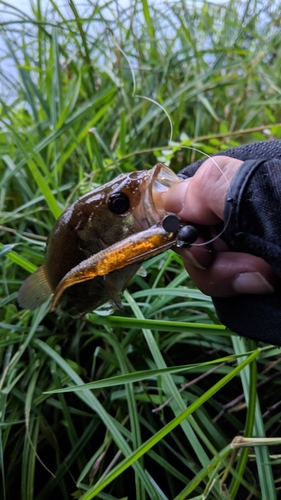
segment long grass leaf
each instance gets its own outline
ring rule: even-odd
[[[168,424],[139,448],[136,452],[133,453],[131,457],[126,458],[120,465],[116,467],[100,485],[95,486],[82,496],[82,500],[90,500],[103,489],[108,484],[116,478],[122,472],[150,449],[159,441],[181,423],[213,395],[219,390],[241,371],[245,367],[255,359],[260,354],[258,349],[220,381],[210,389],[194,403],[177,417],[176,417]]]

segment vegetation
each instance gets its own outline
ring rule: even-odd
[[[1,387],[0,400],[0,428],[1,498],[29,500],[56,498],[105,499],[191,499],[277,498],[280,487],[280,351],[271,346],[255,346],[219,325],[211,300],[196,289],[188,277],[177,254],[169,251],[146,262],[147,277],[136,276],[123,297],[124,313],[115,312],[110,316],[92,313],[84,320],[48,313],[48,303],[33,312],[19,309],[16,294],[23,280],[43,262],[46,237],[62,210],[86,191],[115,177],[118,173],[149,168],[161,159],[176,171],[200,156],[192,147],[210,154],[248,141],[280,137],[281,127],[281,54],[280,7],[270,2],[188,3],[184,1],[161,3],[132,0],[127,8],[116,2],[69,1],[62,8],[53,0],[32,0],[29,10],[14,7],[12,1],[0,3],[1,34],[0,95],[0,209],[1,213],[0,342]],[[172,138],[169,120],[161,107],[136,95],[156,100],[168,113],[173,124]]]

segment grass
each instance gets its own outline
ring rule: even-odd
[[[24,279],[43,262],[46,238],[56,219],[67,205],[92,188],[114,178],[118,173],[148,168],[162,160],[176,171],[200,156],[192,147],[209,154],[253,140],[281,137],[280,8],[269,3],[231,1],[224,5],[179,2],[158,4],[132,0],[127,9],[113,1],[58,4],[52,0],[30,2],[30,13],[3,1],[0,5],[0,89],[0,170],[1,251],[0,304],[0,431],[1,499],[41,500],[50,498],[165,499],[278,498],[280,487],[280,351],[272,346],[256,346],[226,330],[217,320],[211,300],[194,287],[176,254],[170,251],[146,261],[147,277],[135,276],[123,298],[124,312],[109,316],[90,313],[85,321],[49,313],[47,303],[34,312],[20,310],[16,302],[18,288]],[[168,117],[159,106],[136,95],[156,100],[169,113],[173,126],[172,136]]]

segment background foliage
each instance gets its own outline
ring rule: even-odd
[[[0,209],[1,213],[0,340],[1,387],[0,402],[0,429],[1,499],[83,498],[192,499],[277,498],[280,487],[280,351],[271,346],[257,346],[232,334],[218,323],[211,301],[194,287],[182,267],[179,257],[170,251],[146,262],[147,278],[136,276],[123,298],[125,313],[106,317],[90,313],[85,321],[49,314],[47,304],[34,312],[19,310],[16,300],[19,284],[43,261],[46,236],[63,209],[84,192],[115,177],[119,172],[152,167],[160,159],[177,171],[199,156],[192,148],[198,148],[209,154],[252,140],[280,138],[281,127],[281,58],[280,7],[270,2],[188,3],[184,1],[159,3],[131,0],[126,7],[117,2],[69,1],[62,5],[50,0],[33,0],[28,10],[6,2],[0,2],[0,86]],[[161,108],[135,94],[154,99],[168,111],[173,124],[172,143],[169,120]]]

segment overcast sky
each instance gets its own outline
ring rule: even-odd
[[[26,12],[31,9],[30,8],[30,1],[28,0],[5,0],[8,2],[10,1],[11,5],[17,7]],[[130,0],[119,0],[119,4],[125,7],[130,4]],[[159,4],[163,3],[163,0],[149,0],[149,1],[152,5]],[[227,3],[228,0],[211,0],[213,4],[214,3]],[[67,0],[59,0],[57,3],[61,6],[66,5],[67,5]],[[77,5],[81,4],[82,5],[84,4],[83,0],[77,0]],[[49,2],[48,1],[48,0],[41,0],[43,5]],[[166,3],[167,1],[173,4],[175,0],[165,0]],[[104,0],[104,3],[107,3],[106,0]],[[200,2],[200,0],[197,1]],[[189,4],[188,0],[187,1]]]
[[[6,0],[7,2],[10,1],[11,5],[12,5],[26,11],[27,13],[27,10],[30,10],[30,1],[28,0]],[[130,4],[130,0],[119,0],[119,4],[125,7]],[[67,0],[64,0],[57,2],[59,6],[66,5],[67,5]],[[163,2],[163,0],[150,0],[154,5]],[[78,6],[79,4],[83,5],[83,0],[77,0],[77,4]],[[43,5],[49,2],[48,1],[48,0],[41,0]],[[107,4],[106,0],[103,2]]]

